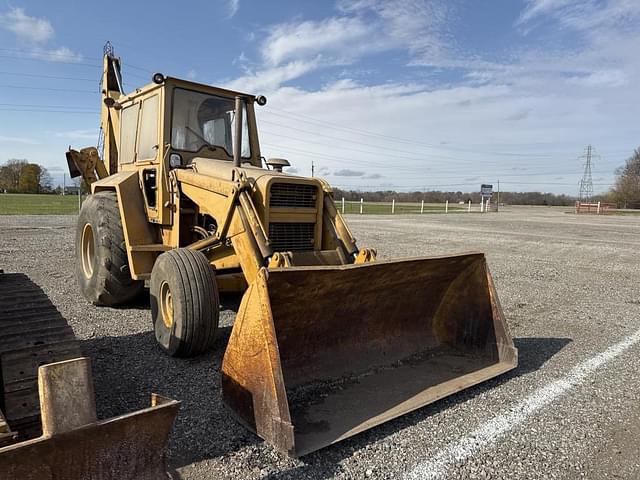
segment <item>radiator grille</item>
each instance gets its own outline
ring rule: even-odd
[[[308,250],[312,250],[314,245],[314,239],[315,223],[269,223],[269,240],[274,251],[282,252],[283,251]]]
[[[314,208],[316,204],[317,189],[316,185],[280,183],[276,183],[271,186],[270,193],[270,207],[297,207]]]

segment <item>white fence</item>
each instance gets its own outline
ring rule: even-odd
[[[470,201],[466,203],[460,202],[450,202],[447,200],[443,203],[425,203],[424,200],[419,203],[402,203],[398,202],[394,199],[390,202],[365,202],[363,198],[358,201],[347,201],[343,197],[336,207],[340,209],[342,214],[411,214],[438,213],[451,214],[466,213],[485,213],[491,211],[497,211],[496,205],[488,201],[474,204]]]

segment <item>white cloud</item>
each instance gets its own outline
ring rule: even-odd
[[[334,171],[333,175],[335,176],[352,177],[362,177],[366,174],[365,173],[364,171],[360,171],[348,169],[339,169],[341,170]]]
[[[97,140],[98,132],[94,129],[83,129],[81,130],[74,130],[62,132],[56,132],[55,136],[60,138],[77,139],[86,139]]]
[[[284,62],[303,59],[320,55],[343,58],[347,55],[352,56],[360,49],[364,47],[363,43],[371,40],[374,33],[372,25],[366,25],[363,20],[353,17],[333,17],[318,22],[313,21],[279,24],[272,28],[262,48],[262,56],[269,65],[278,65]]]
[[[281,66],[262,69],[229,82],[224,83],[224,87],[229,89],[256,93],[263,92],[267,93],[277,88],[288,81],[299,77],[317,68],[318,62],[316,59],[311,61],[293,61]]]
[[[568,83],[580,86],[593,87],[614,88],[624,86],[627,82],[627,78],[624,72],[620,70],[604,70],[600,71],[595,71],[586,75],[570,77],[567,81]]]
[[[557,11],[575,3],[575,0],[529,0],[526,7],[521,14],[518,20],[518,23],[525,23],[540,15],[547,14]]]
[[[240,5],[240,0],[225,0],[226,4],[227,16],[227,18],[232,18],[236,14],[239,9]]]
[[[295,166],[316,164],[316,172],[333,172],[334,178],[365,189],[370,187],[370,179],[383,178],[390,187],[407,186],[420,189],[439,184],[483,181],[501,180],[509,190],[542,189],[571,193],[583,170],[571,162],[587,143],[595,143],[602,152],[631,151],[639,140],[632,105],[640,101],[640,94],[630,80],[640,75],[640,60],[637,56],[640,34],[627,27],[640,2],[628,0],[567,0],[527,2],[515,33],[543,24],[555,33],[573,35],[578,39],[570,49],[560,42],[551,47],[528,35],[500,52],[463,51],[451,37],[449,27],[456,13],[448,2],[412,0],[342,0],[336,14],[325,19],[280,24],[270,27],[260,50],[263,63],[256,67],[243,55],[244,76],[230,83],[240,90],[267,89],[269,106],[258,110],[259,119],[268,121],[260,128],[264,155],[289,158]],[[370,75],[358,75],[359,61],[367,56],[395,50],[408,61],[403,72],[409,80],[371,84]],[[305,91],[295,79],[320,69],[339,65],[344,67],[332,77],[324,76],[323,86]],[[527,179],[551,179],[560,174],[569,186],[522,186]],[[621,154],[612,153],[597,173],[609,182]],[[463,79],[443,82],[436,72],[451,70],[463,73]],[[309,118],[322,121],[308,123]]]
[[[373,14],[378,19],[375,23],[377,36],[381,33],[386,37],[385,42],[389,48],[406,47],[411,53],[429,57],[439,56],[444,48],[445,43],[450,43],[451,39],[445,39],[447,32],[447,21],[451,15],[450,2],[435,0],[340,0],[339,7],[342,11],[360,15]]]
[[[241,67],[241,68],[245,68],[247,65],[251,63],[244,51],[242,52],[241,52],[239,56],[238,56],[232,60],[232,65],[237,65]]]
[[[22,8],[14,7],[7,12],[0,15],[0,24],[7,30],[11,31],[21,40],[33,43],[42,43],[51,39],[54,35],[54,30],[48,19],[28,16]]]
[[[636,30],[638,17],[640,16],[640,3],[636,0],[529,0],[527,6],[519,18],[517,24],[522,25],[541,17],[553,18],[565,27],[592,33],[586,31],[603,27],[610,27],[615,25],[617,29],[628,27]]]
[[[10,136],[0,136],[0,143],[19,144],[32,145],[36,145],[40,143],[36,140],[31,138],[24,137]]]
[[[435,0],[359,0],[355,1],[338,1],[338,15],[319,20],[305,20],[276,24],[267,29],[268,33],[261,46],[260,52],[265,65],[271,69],[302,62],[308,65],[312,62],[315,69],[341,65],[349,65],[369,55],[394,50],[406,50],[417,59],[431,62],[443,55],[446,20],[449,10],[446,3]],[[287,76],[287,81],[295,78]]]
[[[463,190],[477,187],[478,181],[495,182],[497,178],[509,190],[538,189],[572,193],[582,173],[582,167],[571,162],[588,142],[594,142],[604,154],[613,151],[631,151],[637,141],[633,109],[620,109],[615,106],[623,97],[628,102],[640,101],[640,96],[627,85],[621,95],[615,89],[605,92],[599,87],[577,87],[561,81],[554,74],[555,83],[547,83],[544,87],[524,84],[516,77],[512,85],[494,84],[420,89],[410,84],[383,84],[366,86],[353,81],[346,81],[311,91],[293,87],[280,87],[271,93],[266,107],[258,109],[262,151],[266,157],[287,157],[295,167],[315,162],[317,173],[324,166],[332,173],[337,185],[371,190],[371,179],[383,178],[393,187],[402,190],[442,187]],[[604,184],[612,179],[617,157],[609,155],[608,163],[597,165],[597,174],[605,178]],[[555,178],[547,173],[566,174],[563,185],[523,185],[527,180],[534,182]],[[625,132],[618,125],[629,125]]]
[[[515,111],[505,117],[506,120],[515,121],[519,121],[524,119],[530,114],[531,110],[528,108],[517,108]]]
[[[73,51],[66,47],[61,47],[56,49],[49,49],[35,48],[29,53],[32,57],[48,61],[68,63],[77,63],[83,61],[83,56],[80,54]]]
[[[46,46],[54,36],[54,28],[48,19],[28,16],[22,8],[11,8],[10,10],[0,15],[0,26],[5,29],[15,34],[17,40],[29,49],[27,51],[15,50],[18,56],[24,55],[31,58],[54,62],[75,63],[82,61],[82,55],[74,52],[70,49],[66,47],[52,48]]]

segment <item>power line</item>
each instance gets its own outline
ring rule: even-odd
[[[551,153],[534,153],[512,152],[495,151],[438,145],[422,142],[416,140],[359,129],[314,118],[309,116],[271,107],[265,114],[271,114],[285,118],[289,117],[293,119],[297,122],[319,125],[330,130],[342,132],[346,130],[362,136],[378,139],[383,138],[393,142],[421,146],[428,148],[439,150],[448,150],[456,152],[476,153],[476,154],[525,158],[551,158],[555,155]],[[522,144],[524,145],[548,145],[551,143],[545,142],[532,143]],[[324,135],[314,132],[305,131],[305,133],[321,136],[328,137],[328,135]],[[626,150],[622,151],[611,151],[612,154],[617,153],[623,155],[627,154]],[[291,127],[284,125],[280,125],[286,128],[301,130],[296,127]],[[277,126],[277,123],[261,120],[261,123],[271,123]],[[357,143],[369,146],[376,146],[360,142]],[[445,157],[440,155],[441,158],[454,158],[452,157]],[[350,140],[340,139],[346,141],[357,142]],[[335,136],[329,138],[338,139]],[[564,153],[557,155],[566,155]]]
[[[87,107],[78,106],[62,105],[54,105],[32,104],[20,104],[4,103],[0,103],[0,106],[5,107],[20,107],[37,108],[41,108],[48,109],[46,108],[64,109],[81,110],[85,110],[96,111]]]
[[[261,142],[261,145],[264,146],[285,151],[290,150],[301,154],[319,158],[322,159],[331,159],[346,163],[345,166],[352,164],[370,167],[375,167],[381,169],[390,169],[396,171],[406,171],[415,172],[416,168],[409,167],[403,164],[398,165],[386,163],[382,163],[371,161],[356,160],[345,157],[340,157],[335,155],[324,153],[318,153],[305,150],[294,147],[277,145],[266,142]],[[428,169],[425,165],[424,170]]]
[[[468,160],[436,154],[410,157],[405,155],[392,154],[381,152],[370,151],[343,146],[339,149],[376,156],[380,156],[382,155],[388,158],[395,158],[401,160],[424,161],[428,159],[434,160],[443,159],[447,159],[459,162],[464,164],[473,163],[479,163],[475,160]],[[300,142],[309,143],[323,146],[325,149],[327,146],[327,142],[317,141],[298,137],[294,137],[262,129],[262,132],[267,134]],[[491,165],[493,162],[481,162],[485,165]]]
[[[27,55],[31,55],[39,53],[42,53],[42,51],[34,50],[17,49],[9,48],[0,48],[0,51],[12,53],[17,53]],[[45,52],[49,57],[66,58],[75,59],[78,55],[57,52]],[[80,54],[84,59],[85,55]],[[92,57],[95,59],[96,57]]]
[[[85,114],[98,115],[100,112],[82,111],[60,110],[54,110],[32,109],[28,109],[6,108],[0,108],[0,111],[23,112],[51,113],[57,113],[80,114]]]
[[[64,92],[77,93],[85,93],[96,94],[96,91],[90,90],[86,90],[63,88],[37,87],[30,86],[12,85],[0,85],[0,88],[23,89],[29,90],[50,91]]]
[[[294,147],[275,144],[267,142],[261,142],[262,146],[286,152],[290,151],[303,156],[309,156],[325,160],[329,159],[344,162],[345,166],[350,165],[354,165],[372,167],[373,173],[377,170],[387,170],[408,172],[412,174],[418,173],[423,174],[427,171],[431,178],[460,178],[460,175],[443,177],[441,176],[451,171],[441,172],[435,171],[430,167],[413,167],[402,164],[399,165],[386,163],[382,164],[367,160],[363,161],[334,155],[327,153],[314,152]],[[535,171],[529,170],[525,173],[503,173],[505,168],[500,168],[500,176],[505,178],[518,177],[529,177],[571,175],[575,172],[541,171]],[[474,173],[470,171],[465,171],[466,176],[473,175],[482,176],[486,175],[486,170],[479,173]]]
[[[307,155],[325,160],[330,159],[345,162],[345,165],[354,164],[372,167],[373,174],[378,170],[405,171],[411,173],[424,173],[428,171],[430,177],[445,178],[459,178],[461,175],[453,176],[448,175],[444,177],[442,175],[446,175],[451,171],[445,172],[434,171],[430,168],[410,167],[404,167],[400,165],[378,164],[367,161],[354,161],[345,157],[339,157],[329,154],[321,154],[268,143],[262,143],[263,146],[267,146],[273,149],[281,149],[284,151],[290,150],[295,150],[302,155]],[[504,173],[502,168],[500,176],[505,178],[518,177],[563,176],[571,175],[575,172],[556,172],[552,171],[519,173]],[[467,171],[465,175],[473,175],[482,176],[486,175],[486,171],[479,172]]]
[[[471,153],[477,153],[500,156],[531,157],[550,157],[550,154],[535,154],[527,153],[505,152],[485,151],[431,144],[401,137],[388,135],[341,125],[313,118],[305,115],[292,113],[285,110],[277,109],[271,107],[268,113],[283,117],[289,116],[292,117],[299,117],[306,120],[298,120],[306,123],[323,125],[326,128],[339,131],[347,130],[361,135],[378,139],[383,138],[394,142],[422,146],[428,148],[440,150],[447,150]],[[276,112],[270,111],[275,109]]]
[[[21,56],[23,57],[16,56],[4,55],[0,55],[0,58],[12,59],[28,61],[38,61],[51,62],[59,64],[73,65],[86,67],[97,68],[101,68],[101,65],[72,60],[66,61],[59,59],[48,59],[44,57],[48,56],[53,54],[52,53],[40,52],[33,52],[34,57]],[[41,56],[40,58],[37,56]]]
[[[39,78],[58,79],[64,80],[68,80],[85,81],[98,83],[98,78],[93,79],[80,77],[72,77],[60,76],[37,74],[24,73],[18,72],[14,72],[0,71],[0,75],[6,75],[19,76]]]
[[[0,58],[5,58],[21,60],[50,62],[54,63],[94,67],[95,68],[102,68],[102,63],[88,63],[78,59],[78,56],[74,55],[43,51],[33,50],[30,51],[26,50],[0,48],[0,51],[24,54],[20,56],[0,55]],[[152,74],[155,72],[145,67],[137,66],[127,62],[122,62],[122,66]],[[80,54],[81,59],[87,58],[101,62],[103,57],[90,57]],[[63,60],[68,58],[68,62]]]
[[[316,137],[325,138],[335,142],[340,142],[373,148],[380,150],[392,152],[392,155],[386,155],[392,157],[413,160],[423,160],[429,158],[445,159],[463,163],[472,163],[477,164],[477,160],[464,159],[431,152],[414,152],[406,150],[402,150],[392,147],[386,147],[358,141],[356,140],[338,137],[313,131],[303,129],[293,126],[278,123],[265,120],[261,120],[260,124],[265,124],[299,132]],[[282,137],[298,141],[304,141],[300,138],[288,136],[282,134],[264,130],[265,133]],[[345,147],[339,147],[349,150],[372,155],[380,154],[378,152],[364,151],[364,150]],[[504,163],[495,161],[491,162],[483,161],[483,165],[501,165]],[[399,155],[396,153],[415,155],[425,155],[420,158],[414,157],[408,157],[404,155]],[[313,143],[322,145],[326,147],[326,142],[316,142],[309,140],[303,140]],[[521,157],[526,158],[526,153]]]
[[[281,127],[288,130],[292,130],[318,137],[327,138],[333,141],[338,141],[375,148],[379,150],[384,150],[394,152],[406,153],[414,156],[417,153],[405,150],[401,150],[391,147],[382,147],[377,145],[373,145],[370,143],[360,142],[356,140],[341,138],[332,135],[328,135],[320,133],[302,129],[288,125],[284,125],[264,120],[260,123]],[[456,160],[460,160],[458,158],[445,156],[443,155],[437,154],[438,157]],[[409,157],[401,157],[405,159]],[[363,153],[369,153],[368,151]]]

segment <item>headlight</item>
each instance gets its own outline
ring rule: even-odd
[[[171,168],[176,168],[182,165],[182,159],[180,155],[176,153],[172,153],[169,158],[169,163]]]

